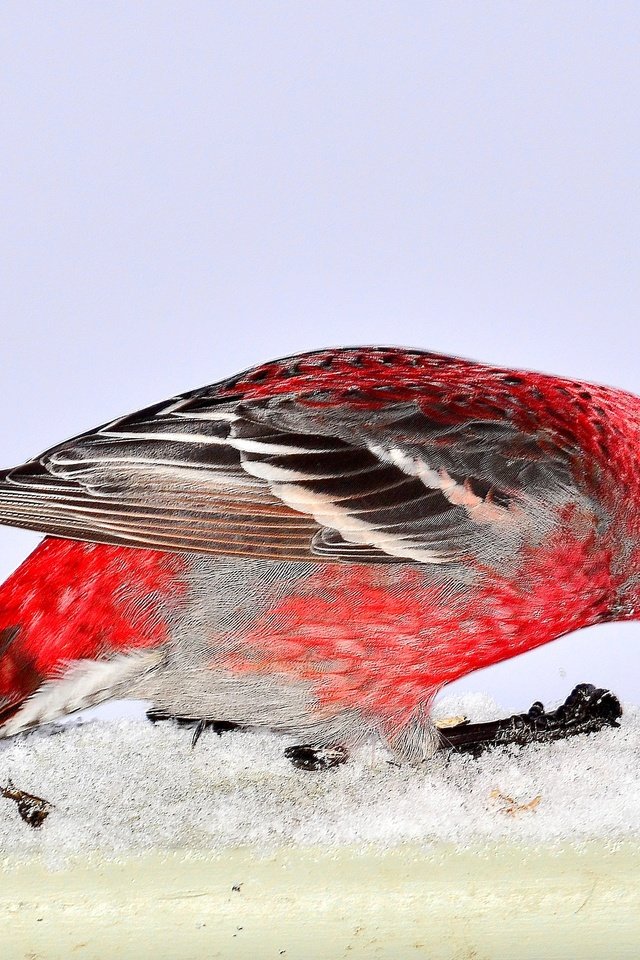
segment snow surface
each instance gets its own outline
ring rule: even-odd
[[[276,846],[378,844],[389,847],[400,843],[474,845],[500,840],[550,844],[598,840],[612,843],[640,836],[640,707],[627,707],[620,728],[545,745],[503,748],[477,758],[439,755],[417,768],[393,766],[381,747],[366,747],[342,766],[319,774],[296,770],[282,755],[288,740],[269,734],[233,731],[219,736],[207,730],[192,751],[192,730],[166,722],[154,725],[145,720],[92,721],[7,740],[0,750],[0,786],[7,781],[54,804],[42,828],[35,830],[21,820],[14,802],[0,798],[0,852],[8,860],[36,855],[51,863],[67,856],[98,851],[106,857],[154,849],[216,852],[230,846],[253,844],[266,851]],[[443,699],[438,705],[439,716],[463,714],[476,721],[501,713],[485,696]]]

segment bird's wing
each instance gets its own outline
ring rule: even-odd
[[[489,421],[447,422],[445,402],[438,423],[423,413],[418,403],[324,407],[287,394],[258,400],[230,399],[210,387],[120,419],[58,446],[0,477],[0,521],[59,536],[167,550],[273,558],[413,562],[444,564],[477,559],[495,561],[513,555],[523,540],[535,540],[556,522],[559,506],[579,496],[572,479],[570,456],[539,431],[524,433],[505,422]]]

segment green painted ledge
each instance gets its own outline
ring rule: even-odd
[[[6,862],[0,870],[0,955],[3,960],[239,960],[334,960],[427,958],[435,960],[634,960],[640,956],[640,844],[623,844],[613,849],[594,842],[581,848],[490,845],[478,850],[459,850],[443,846],[426,851],[407,845],[387,850],[356,848],[284,848],[260,854],[250,848],[237,848],[211,856],[183,851],[156,852],[113,861],[93,856],[68,862],[62,869],[50,871],[40,861]]]

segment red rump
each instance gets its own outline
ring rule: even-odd
[[[63,662],[83,658],[97,658],[114,651],[153,647],[167,639],[167,628],[160,612],[179,603],[183,588],[177,579],[185,561],[178,555],[143,549],[95,544],[50,538],[45,540],[0,588],[0,635],[7,645],[0,658],[0,697],[13,704],[27,696]]]

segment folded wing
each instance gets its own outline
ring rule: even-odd
[[[291,394],[251,401],[228,399],[214,387],[188,394],[111,423],[58,446],[34,460],[0,475],[0,521],[58,536],[174,551],[327,561],[414,562],[439,565],[508,559],[525,539],[533,542],[556,524],[559,506],[580,496],[573,482],[570,451],[556,448],[546,434],[521,432],[507,423],[492,421],[447,422],[445,396],[438,423],[421,412],[419,403],[328,407]]]

